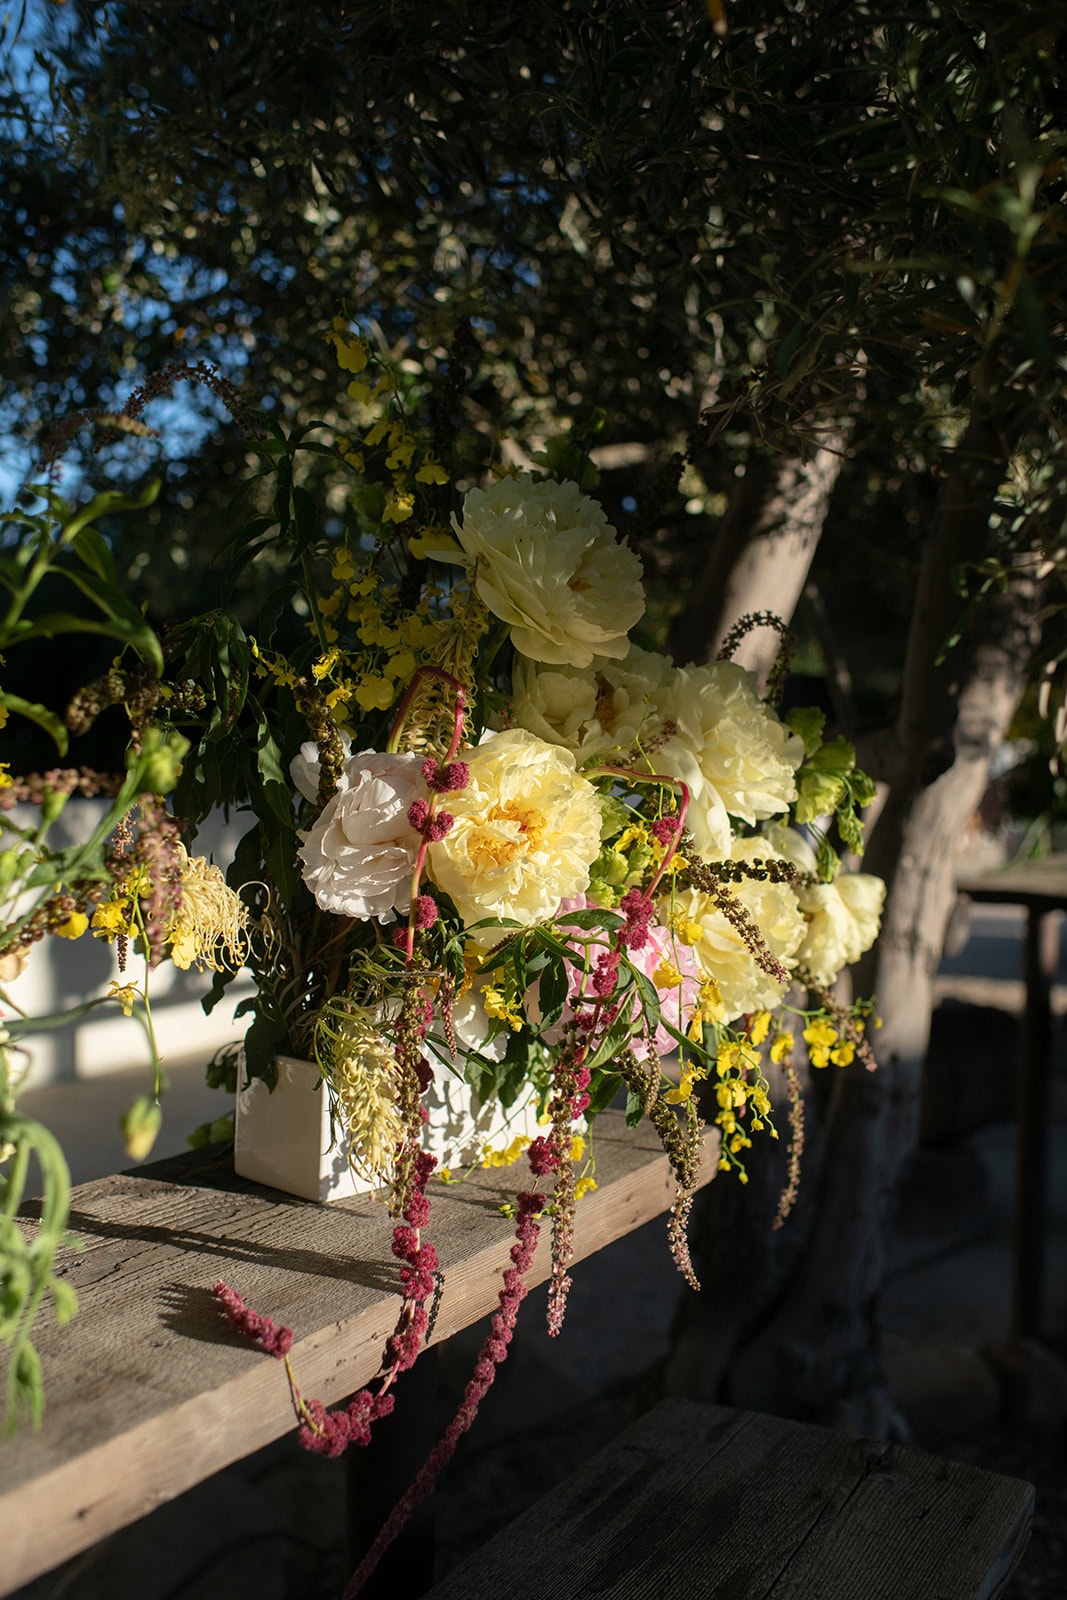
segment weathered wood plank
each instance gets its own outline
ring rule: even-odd
[[[240,1291],[249,1304],[294,1328],[293,1358],[303,1391],[331,1404],[371,1378],[397,1312],[397,1264],[390,1254],[390,1224],[383,1205],[362,1197],[324,1207],[273,1193],[234,1177],[228,1162],[197,1154],[80,1187],[74,1191],[71,1225],[83,1248],[66,1256],[62,1271],[80,1295],[79,1317],[65,1329],[43,1327],[39,1343],[46,1373],[47,1410],[43,1429],[0,1441],[0,1596],[287,1431],[294,1424],[282,1365],[249,1347],[225,1326],[209,1289],[220,1276]],[[446,1338],[495,1308],[500,1272],[507,1266],[513,1226],[498,1211],[510,1181],[526,1186],[526,1164],[507,1171],[478,1172],[460,1187],[435,1187],[430,1229],[446,1275],[434,1340]],[[576,1257],[581,1260],[666,1210],[674,1199],[674,1179],[650,1129],[626,1130],[620,1113],[608,1113],[596,1123],[597,1189],[578,1206]],[[547,1278],[551,1263],[544,1236],[530,1281]],[[703,1182],[715,1174],[714,1142],[709,1140]]]
[[[1034,1498],[1033,1486],[906,1448],[864,1440],[803,1424],[679,1399],[656,1407],[435,1587],[427,1600],[498,1600],[504,1578],[509,1600],[588,1600],[750,1600],[993,1600],[1001,1593],[1028,1537]]]

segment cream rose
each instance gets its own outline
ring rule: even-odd
[[[654,753],[657,770],[677,777],[689,785],[691,800],[687,822],[700,854],[707,858],[725,856],[730,848],[732,816],[752,825],[785,811],[797,795],[795,772],[803,760],[803,743],[758,698],[754,674],[729,662],[715,662],[708,666],[679,669],[658,698],[664,721],[674,724],[675,731]]]
[[[600,848],[601,809],[594,787],[575,771],[575,757],[519,728],[492,735],[466,755],[470,774],[468,788],[448,794],[442,807],[454,816],[454,827],[429,850],[429,875],[451,897],[465,925],[487,918],[507,918],[527,926],[552,916],[563,899],[582,893],[589,883],[589,869]],[[485,943],[500,936],[487,929]]]
[[[347,787],[339,788],[309,831],[301,835],[303,842],[299,852],[304,880],[322,909],[356,919],[388,921],[394,912],[408,913],[411,879],[420,839],[407,821],[407,811],[422,789],[422,759],[414,754],[390,754],[365,751],[351,757],[346,767]]]
[[[583,757],[627,749],[634,741],[653,732],[659,725],[658,697],[665,691],[676,670],[668,657],[632,645],[621,662],[598,657],[587,670],[539,665],[522,658],[517,659],[513,676],[513,710],[516,723],[548,741],[560,744]]]
[[[454,530],[472,568],[475,590],[492,613],[509,625],[516,650],[524,656],[553,664],[588,667],[596,655],[619,658],[627,652],[627,633],[645,611],[639,559],[619,542],[602,509],[572,482],[536,481],[526,475],[519,479],[505,478],[488,490],[473,489],[464,498],[461,521],[453,516]]]
[[[807,931],[797,953],[797,962],[809,970],[818,983],[830,986],[843,967],[852,964],[873,945],[879,931],[886,886],[882,879],[872,874],[845,872],[842,868],[833,882],[798,885],[796,892],[799,906],[807,921]],[[799,833],[776,824],[766,831],[772,843],[806,875],[817,876],[815,851]]]
[[[758,1009],[774,1009],[787,987],[759,965],[742,934],[708,896],[695,888],[666,898],[659,909],[664,921],[671,921],[678,936],[691,945],[702,975],[718,984],[724,1010],[722,1021],[728,1021]],[[787,968],[793,967],[807,927],[791,886],[766,880],[746,879],[727,887],[753,920],[770,952]],[[758,839],[736,840],[727,854],[730,860],[752,862],[781,858],[766,840]]]

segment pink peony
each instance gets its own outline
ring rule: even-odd
[[[628,960],[656,986],[662,1014],[672,1026],[684,1034],[697,1001],[700,976],[694,953],[661,924],[653,920],[647,927],[648,941],[638,949],[624,952]],[[557,926],[570,944],[583,945],[587,951],[587,964],[568,963],[568,1003],[581,996],[578,1010],[588,1012],[596,997],[595,978],[599,959],[614,948],[614,934],[594,929],[580,928],[567,922],[567,913],[588,908],[590,904],[584,895],[563,901],[556,918]],[[658,1055],[667,1055],[677,1049],[677,1043],[661,1021],[652,1036],[652,1047]],[[563,1022],[570,1013],[567,1006],[560,1020],[541,1035],[549,1045],[558,1041]],[[648,1055],[648,1041],[643,1033],[636,1034],[632,1047],[639,1060]],[[536,989],[527,996],[526,1014],[536,1019],[539,1015]],[[640,1001],[636,994],[631,1002],[630,1017],[637,1021]],[[671,982],[676,975],[681,982]]]

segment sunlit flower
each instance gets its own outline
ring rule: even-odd
[[[336,1005],[326,1008],[320,1016],[316,1037],[319,1050],[328,1071],[338,1113],[349,1137],[349,1159],[354,1170],[373,1183],[386,1183],[392,1175],[395,1159],[404,1138],[404,1123],[399,1111],[400,1071],[394,1051],[384,1035],[380,1013],[366,1008]]]
[[[516,651],[534,660],[587,668],[597,655],[620,658],[628,651],[627,633],[645,611],[639,559],[618,540],[602,509],[572,482],[538,481],[525,477],[505,478],[488,490],[473,489],[465,496],[461,519],[453,518],[454,529],[473,573],[473,584],[489,611],[509,625]]]
[[[465,756],[469,766],[468,787],[447,796],[455,826],[429,852],[430,875],[451,898],[466,925],[488,918],[505,918],[527,926],[550,917],[564,898],[583,892],[600,846],[601,808],[594,786],[575,772],[574,757],[518,728],[491,736]]]
[[[583,757],[626,749],[655,730],[661,721],[657,697],[665,690],[675,671],[668,657],[631,645],[623,661],[599,657],[586,669],[540,666],[519,657],[513,675],[513,712],[516,723],[547,740],[565,746]]]
[[[723,1009],[721,1020],[729,1020],[753,1011],[772,1010],[780,1000],[786,986],[760,966],[748,941],[713,900],[695,887],[665,898],[660,911],[690,933],[699,928],[699,937],[690,946],[702,973],[717,984]],[[769,952],[788,968],[795,965],[796,953],[805,935],[806,924],[790,886],[761,879],[745,879],[728,889],[755,923]],[[751,862],[776,858],[777,854],[764,839],[737,840],[726,854],[730,860]]]
[[[808,928],[796,958],[820,984],[829,986],[843,967],[853,963],[873,945],[878,934],[886,889],[885,881],[873,874],[847,872],[842,868],[832,883],[804,882],[794,889]],[[811,879],[816,876],[816,855],[807,842],[797,831],[776,825],[766,831],[773,845]]]
[[[174,965],[183,971],[195,965],[200,970],[210,969],[216,971],[234,970],[241,965],[248,951],[247,910],[237,894],[228,886],[221,870],[201,856],[190,857],[179,843],[178,849],[181,872],[181,907],[165,935],[170,944],[170,956]]]
[[[302,835],[301,858],[304,880],[322,909],[353,918],[388,921],[395,911],[406,914],[410,904],[411,878],[420,841],[407,819],[408,810],[422,787],[419,756],[365,751],[350,759],[346,767],[348,784],[331,798],[310,830]]]
[[[803,744],[758,697],[755,676],[742,667],[718,660],[707,666],[679,669],[658,699],[661,714],[676,730],[655,751],[656,770],[681,778],[691,789],[687,825],[702,856],[725,856],[730,849],[730,817],[752,824],[784,812],[796,797],[795,771],[803,759]]]

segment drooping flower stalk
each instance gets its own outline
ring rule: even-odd
[[[343,1600],[354,1600],[419,1503],[430,1494],[442,1469],[449,1463],[459,1441],[472,1425],[481,1402],[495,1378],[498,1366],[505,1359],[514,1331],[519,1307],[528,1290],[524,1280],[532,1264],[540,1230],[538,1218],[545,1204],[545,1196],[533,1191],[518,1194],[516,1236],[510,1251],[511,1266],[504,1273],[498,1306],[457,1414],[387,1520],[344,1590]]]

